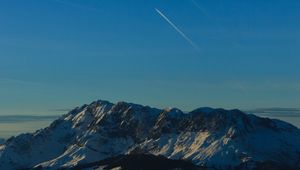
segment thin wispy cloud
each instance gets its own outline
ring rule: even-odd
[[[13,84],[18,85],[33,86],[37,86],[42,84],[38,82],[28,81],[16,79],[4,78],[0,78],[0,85],[3,84],[11,84],[9,85]]]
[[[198,45],[191,40],[187,35],[172,22],[163,12],[156,8],[155,7],[156,12],[171,26],[172,26],[172,28],[178,32],[191,46],[198,51],[199,51],[199,49]]]
[[[57,108],[55,109],[49,109],[49,111],[54,112],[68,112],[74,109],[61,108]]]
[[[52,121],[58,118],[60,116],[41,116],[25,115],[0,115],[0,123],[15,123],[26,122],[43,121]]]
[[[273,107],[269,108],[259,108],[251,110],[245,111],[248,113],[263,115],[269,116],[280,117],[300,117],[300,108],[290,108],[276,107]]]
[[[66,0],[52,0],[54,1],[68,6],[72,6],[78,8],[86,9],[91,10],[97,12],[102,12],[97,8],[93,7],[84,5],[81,5],[81,4]]]
[[[269,108],[260,108],[252,110],[254,112],[262,112],[266,113],[275,112],[296,112],[300,113],[300,108],[288,108],[276,107],[273,107]]]

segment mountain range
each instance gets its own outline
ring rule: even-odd
[[[204,169],[268,169],[300,169],[300,130],[291,124],[275,119],[263,118],[237,110],[216,109],[205,107],[199,108],[189,112],[184,112],[176,108],[159,109],[131,103],[119,102],[115,104],[107,101],[100,100],[76,108],[54,121],[50,126],[32,133],[22,134],[16,137],[12,137],[5,141],[4,145],[0,145],[0,169],[7,170],[36,169],[47,169],[51,170],[62,169],[80,169],[108,167],[112,163],[100,164],[105,160],[129,160],[124,163],[139,162],[141,156],[145,162],[151,161],[174,165],[194,165],[193,168]],[[129,167],[123,163],[119,167]]]

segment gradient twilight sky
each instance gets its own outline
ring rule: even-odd
[[[0,114],[55,114],[56,110],[67,109],[99,99],[114,101],[126,101],[160,107],[172,106],[187,110],[202,106],[248,109],[272,107],[300,108],[300,0],[227,0],[153,0],[149,1],[131,0],[0,0]],[[166,21],[155,9],[159,10],[183,32],[199,49],[195,48]]]

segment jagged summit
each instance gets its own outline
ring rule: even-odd
[[[162,155],[171,159],[186,159],[196,164],[223,169],[229,169],[235,167],[245,167],[267,161],[288,165],[292,167],[298,167],[300,159],[300,129],[282,121],[264,118],[246,114],[239,110],[230,110],[207,108],[199,108],[187,113],[175,108],[167,109],[159,109],[131,103],[119,102],[115,104],[103,100],[99,100],[74,109],[54,122],[48,127],[29,134],[24,134],[8,139],[5,145],[0,147],[0,169],[16,169],[38,167],[45,169],[55,169],[80,165],[123,154],[139,153],[144,154]]]

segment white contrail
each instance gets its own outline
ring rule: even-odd
[[[165,15],[159,10],[160,9],[155,8],[156,12],[165,20],[181,35],[191,46],[197,50],[199,50],[199,47],[182,31]]]

